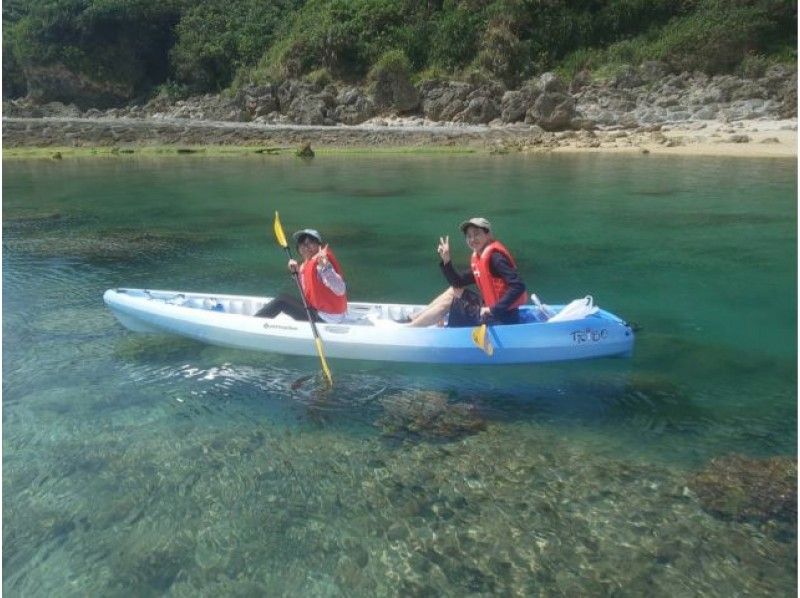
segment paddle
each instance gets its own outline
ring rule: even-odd
[[[332,377],[323,352],[322,342],[310,309],[303,292],[298,272],[296,270],[293,274],[304,307],[308,316],[316,346],[317,352],[321,361],[322,371],[329,387],[333,385]],[[276,210],[274,222],[274,231],[276,239],[286,252],[289,258],[292,259],[292,253],[287,241],[280,221],[278,212]]]
[[[472,339],[475,345],[483,351],[490,357],[493,355],[494,348],[487,334],[487,326],[485,323],[472,329]]]

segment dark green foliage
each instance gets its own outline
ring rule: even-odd
[[[796,60],[797,4],[789,0],[425,0],[66,0],[9,0],[3,4],[4,96],[23,94],[25,83],[22,72],[35,67],[62,66],[79,75],[130,90],[131,95],[146,93],[156,85],[182,93],[216,91],[242,84],[324,72],[335,79],[361,81],[387,52],[402,51],[412,73],[439,73],[450,77],[481,73],[514,85],[546,70],[560,69],[568,75],[582,68],[610,69],[647,60],[662,60],[675,70],[696,69],[710,72],[762,72],[771,62]]]
[[[297,75],[324,68],[337,77],[345,79],[361,78],[386,50],[403,49],[417,70],[425,65],[427,58],[427,40],[430,28],[423,11],[415,9],[413,3],[406,4],[392,0],[310,0],[288,23],[280,40],[267,52],[255,74],[255,78],[279,78]]]
[[[499,17],[490,22],[483,36],[481,43],[481,49],[477,58],[478,66],[496,78],[503,80],[507,85],[514,86],[528,75],[530,45],[528,41],[520,40],[516,26],[517,22],[508,17]]]
[[[794,62],[796,58],[796,31],[797,15],[795,3],[782,0],[701,0],[691,3],[691,11],[685,8],[662,27],[654,27],[636,36],[617,41],[605,47],[577,48],[560,65],[568,75],[582,68],[595,69],[624,64],[637,64],[646,60],[665,61],[674,71],[697,70],[713,74],[749,69],[753,72],[753,55],[759,55],[762,65],[777,61]]]
[[[128,86],[134,93],[147,91],[152,85],[165,80],[169,72],[168,53],[174,42],[173,29],[180,16],[179,0],[58,0],[54,2],[39,0],[31,3],[26,12],[14,25],[11,33],[15,58],[24,67],[63,65],[73,71],[97,80]]]
[[[176,28],[177,42],[170,53],[175,79],[194,91],[217,91],[227,87],[232,81],[238,69],[255,64],[273,42],[276,30],[301,2],[297,0],[266,2],[262,0],[208,0],[191,5],[182,16]]]
[[[436,28],[431,40],[430,62],[434,66],[442,67],[447,70],[454,71],[469,64],[474,56],[478,46],[480,18],[479,13],[467,10],[457,9],[456,10],[443,12],[436,22]]]
[[[390,50],[382,55],[371,69],[370,73],[373,77],[381,72],[386,72],[403,76],[409,76],[411,71],[411,64],[405,53],[401,50]]]
[[[2,7],[3,62],[2,66],[3,78],[3,98],[14,98],[25,94],[26,90],[25,79],[14,48],[13,37],[14,26],[24,15],[24,4],[18,0],[7,0]]]

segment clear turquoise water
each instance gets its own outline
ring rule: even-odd
[[[768,521],[730,521],[705,510],[687,481],[716,458],[735,453],[758,459],[797,453],[797,185],[795,161],[631,156],[450,157],[320,157],[309,163],[287,158],[190,158],[3,162],[3,590],[10,595],[395,595],[536,594],[709,595],[793,593],[796,586],[796,534]],[[641,326],[633,359],[499,368],[461,368],[333,361],[335,389],[322,395],[316,380],[294,383],[317,368],[315,359],[251,353],[126,332],[106,310],[100,297],[106,288],[121,286],[258,294],[293,289],[270,227],[275,208],[287,229],[314,226],[326,236],[344,266],[352,299],[423,303],[444,287],[436,263],[436,241],[449,233],[461,264],[467,263],[456,225],[467,216],[486,215],[515,255],[528,286],[547,302],[559,303],[591,293],[598,304]]]

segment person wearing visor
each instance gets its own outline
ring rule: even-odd
[[[304,229],[295,232],[292,236],[302,261],[299,265],[295,259],[289,259],[288,267],[291,272],[298,273],[304,295],[315,321],[338,323],[343,321],[347,310],[346,286],[339,263],[327,244],[323,246],[322,238],[319,232],[313,229]],[[293,295],[281,294],[254,314],[258,317],[273,318],[283,312],[296,320],[309,320],[302,302]]]
[[[526,288],[517,271],[515,261],[507,248],[493,237],[491,223],[480,216],[461,222],[460,227],[468,246],[472,251],[470,270],[460,273],[455,270],[450,259],[449,237],[440,237],[437,251],[441,259],[440,268],[451,286],[434,300],[421,312],[413,317],[408,326],[421,327],[439,323],[449,312],[448,327],[472,326],[485,322],[493,324],[519,324],[519,306],[526,302]],[[474,283],[478,288],[481,297],[465,287]]]

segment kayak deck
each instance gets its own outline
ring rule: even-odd
[[[538,312],[533,305],[521,306],[521,324],[488,326],[488,337],[494,349],[492,357],[481,351],[472,340],[471,327],[455,328],[436,326],[419,328],[401,324],[425,306],[409,304],[349,302],[345,321],[338,323],[320,322],[317,326],[328,357],[385,361],[468,364],[532,363],[631,354],[634,337],[631,328],[620,318],[603,310],[580,319],[558,322],[540,321]],[[253,317],[271,298],[218,294],[121,288],[107,290],[103,299],[121,323],[129,329],[140,332],[175,334],[207,343],[243,349],[314,356],[315,349],[309,324],[280,313],[276,318]],[[564,306],[549,306],[557,314]]]

